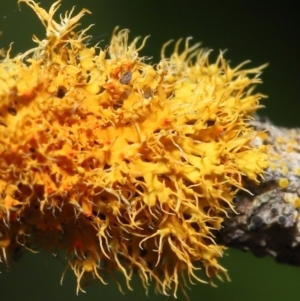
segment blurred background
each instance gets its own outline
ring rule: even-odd
[[[91,45],[101,41],[100,47],[104,48],[110,40],[113,29],[117,26],[130,29],[131,37],[151,35],[141,54],[152,57],[152,63],[158,62],[162,44],[171,39],[178,40],[192,35],[194,43],[201,41],[203,47],[214,49],[212,59],[218,55],[219,51],[227,49],[225,57],[233,67],[246,60],[251,59],[250,67],[258,66],[267,62],[270,64],[262,74],[263,84],[256,89],[270,97],[262,101],[266,108],[260,111],[260,115],[268,116],[277,125],[292,127],[300,126],[299,114],[300,102],[298,92],[299,85],[300,51],[299,27],[300,19],[300,1],[201,1],[117,0],[63,0],[59,13],[69,10],[76,5],[75,13],[84,7],[91,11],[93,15],[87,15],[81,20],[82,28],[92,23],[96,25],[89,30],[92,36]],[[63,287],[59,283],[60,277],[64,269],[64,265],[61,260],[41,252],[40,255],[25,253],[20,262],[6,270],[1,265],[0,284],[0,297],[2,301],[29,300],[33,301],[64,300],[99,300],[103,301],[114,300],[124,301],[131,300],[172,300],[172,297],[156,296],[153,292],[147,297],[137,280],[134,285],[134,292],[125,291],[125,295],[120,294],[112,281],[106,286],[97,283],[86,287],[86,293],[75,294],[76,281],[71,272],[67,272]],[[192,286],[189,293],[191,301],[222,300],[242,301],[279,300],[300,301],[300,268],[280,265],[269,258],[258,259],[249,254],[229,249],[222,262],[229,271],[232,282],[223,283],[216,280],[218,288],[199,284]],[[10,43],[14,41],[12,55],[34,46],[31,38],[34,33],[42,40],[46,34],[37,16],[23,3],[19,8],[15,0],[6,1],[2,0],[0,4],[0,48],[8,48]],[[46,10],[54,2],[50,0],[38,0]],[[179,295],[178,300],[184,300],[183,296]]]

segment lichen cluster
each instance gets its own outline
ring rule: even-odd
[[[41,248],[51,252],[63,250],[69,265],[78,277],[78,290],[82,290],[81,279],[90,274],[104,282],[103,273],[113,275],[116,270],[123,272],[128,288],[133,272],[138,273],[146,289],[152,280],[158,292],[165,294],[174,293],[186,280],[204,282],[197,272],[201,267],[208,279],[227,271],[217,263],[225,247],[215,244],[213,232],[220,229],[225,210],[233,206],[233,198],[237,191],[243,188],[243,177],[257,182],[268,164],[264,146],[256,147],[251,143],[258,133],[248,123],[258,106],[262,94],[252,94],[253,85],[257,84],[262,67],[246,70],[241,70],[241,65],[232,70],[221,53],[214,64],[209,62],[209,52],[199,49],[197,44],[190,47],[188,38],[181,52],[179,41],[171,57],[165,57],[163,48],[161,61],[155,65],[147,64],[146,58],[140,57],[138,53],[145,41],[134,40],[129,44],[127,30],[114,32],[110,45],[104,49],[87,46],[87,29],[75,32],[79,19],[89,11],[83,10],[73,17],[73,10],[60,17],[60,23],[53,20],[60,1],[55,2],[48,12],[31,0],[19,0],[33,9],[46,29],[46,38],[41,40],[34,36],[37,47],[11,59],[8,51],[0,63],[0,260],[7,265],[20,247],[33,250]]]

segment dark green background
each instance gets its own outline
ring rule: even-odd
[[[214,48],[214,57],[221,50],[228,49],[225,57],[231,61],[232,67],[247,59],[253,60],[250,66],[257,66],[267,62],[271,63],[262,76],[264,83],[258,89],[270,97],[263,102],[267,107],[260,113],[267,116],[277,124],[287,126],[299,126],[299,70],[300,66],[299,21],[300,2],[294,1],[183,1],[101,0],[95,1],[63,0],[61,13],[75,5],[77,13],[81,7],[85,7],[92,11],[92,15],[85,16],[82,22],[83,27],[93,22],[95,26],[89,31],[93,36],[92,44],[104,39],[103,48],[109,40],[113,29],[117,25],[131,30],[131,37],[151,35],[142,54],[153,57],[153,63],[158,60],[161,46],[165,41],[182,37],[193,36],[195,42],[202,41],[204,47]],[[75,280],[69,271],[63,286],[59,285],[59,279],[64,267],[61,261],[45,254],[35,255],[25,253],[20,262],[7,271],[1,266],[0,283],[0,300],[6,301],[37,300],[99,300],[103,301],[114,300],[171,300],[172,298],[152,294],[147,298],[138,282],[134,287],[136,292],[122,295],[118,292],[115,284],[111,283],[107,286],[97,284],[89,286],[86,294],[75,295]],[[190,294],[191,300],[228,300],[237,301],[284,300],[293,301],[300,300],[300,269],[276,264],[271,258],[258,259],[249,254],[230,249],[222,262],[230,272],[232,283],[220,283],[218,289],[205,285],[198,284],[192,287]],[[15,0],[0,0],[0,30],[4,31],[0,39],[0,47],[8,48],[9,43],[14,41],[13,53],[22,52],[33,46],[30,38],[34,32],[39,38],[44,38],[44,31],[36,15],[23,3],[20,12]],[[42,5],[48,9],[52,1],[39,0]],[[178,300],[183,300],[181,294]]]

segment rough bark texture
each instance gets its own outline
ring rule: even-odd
[[[267,135],[257,139],[254,143],[270,145],[268,149],[270,156],[270,165],[262,182],[258,185],[251,183],[246,183],[245,188],[250,192],[242,191],[236,196],[235,203],[235,207],[238,214],[230,212],[224,222],[222,231],[217,234],[218,242],[236,248],[253,252],[257,256],[264,256],[268,254],[274,257],[277,261],[287,263],[294,265],[300,265],[300,220],[299,216],[300,206],[300,129],[289,129],[277,127],[273,125],[267,120],[260,119],[254,122],[254,126],[260,130],[265,131]]]

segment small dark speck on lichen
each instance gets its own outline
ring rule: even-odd
[[[120,83],[124,85],[130,84],[129,83],[132,78],[132,72],[130,71],[128,71],[124,73],[120,79]]]
[[[256,215],[252,217],[251,220],[251,229],[253,229],[253,230],[259,227],[263,224],[263,219],[258,215]]]
[[[10,106],[7,110],[9,114],[13,115],[11,116],[16,116],[17,114],[17,112],[15,108],[11,107]]]
[[[286,222],[286,217],[284,216],[279,216],[278,221],[278,222],[280,225],[284,225]]]
[[[278,213],[278,209],[274,207],[272,208],[271,209],[271,213],[272,215],[276,215]]]

